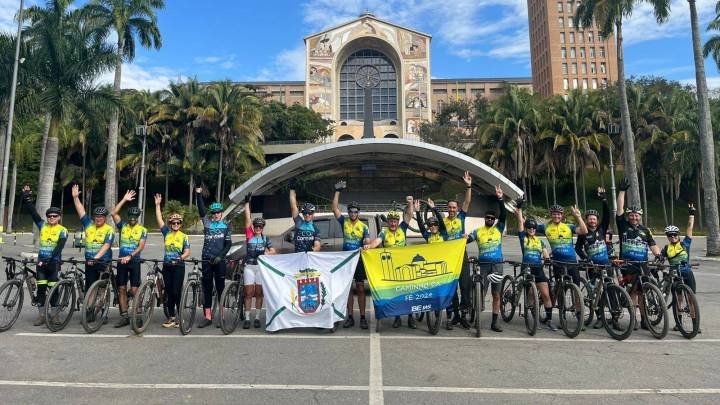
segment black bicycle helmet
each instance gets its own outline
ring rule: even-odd
[[[264,227],[266,225],[266,221],[262,218],[259,217],[255,218],[254,218],[252,222],[253,227],[256,226],[260,226]]]
[[[526,219],[524,222],[524,228],[526,229],[533,228],[537,229],[537,224],[536,220],[532,219]]]
[[[435,225],[439,225],[439,220],[435,216],[431,216],[427,218],[426,221],[427,226]]]
[[[353,209],[360,210],[359,203],[355,201],[350,201],[352,202],[348,203],[347,208],[349,210]]]
[[[311,214],[315,212],[316,207],[311,203],[304,203],[301,209],[301,212],[304,214]]]
[[[59,208],[57,207],[49,207],[46,211],[46,216],[53,214],[61,215],[61,212]]]
[[[136,218],[140,216],[142,211],[137,207],[130,207],[127,212],[128,217],[134,217]]]
[[[554,212],[560,213],[564,213],[564,207],[563,207],[560,205],[551,205],[549,209],[550,213],[556,213]]]
[[[585,216],[586,218],[590,216],[591,215],[595,215],[593,216],[599,217],[599,214],[597,210],[591,209],[586,211]]]
[[[94,208],[93,213],[94,216],[107,216],[109,213],[108,209],[102,206],[101,206]]]

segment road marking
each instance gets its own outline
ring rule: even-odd
[[[48,387],[55,388],[115,389],[185,389],[208,390],[298,390],[321,391],[371,391],[371,401],[373,388],[368,386],[316,385],[254,384],[239,384],[165,383],[154,384],[148,383],[106,383],[84,382],[31,381],[0,380],[0,386]],[[403,386],[385,386],[378,389],[381,393],[385,391],[392,392],[426,392],[449,393],[489,394],[504,395],[573,395],[577,396],[586,395],[665,395],[720,394],[720,388],[649,388],[627,389],[566,389],[544,388],[486,388],[464,387],[425,387]]]
[[[370,358],[369,373],[369,405],[383,405],[384,403],[381,347],[380,340],[381,336],[377,332],[376,325],[378,321],[375,317],[371,318],[370,331],[370,345],[369,354]]]
[[[379,340],[385,339],[396,340],[452,340],[518,342],[558,342],[567,343],[571,342],[584,343],[616,343],[620,344],[649,343],[680,343],[684,344],[701,343],[720,343],[720,339],[665,339],[661,340],[653,339],[631,339],[623,341],[617,341],[610,338],[581,338],[571,339],[562,337],[558,338],[526,337],[482,337],[478,338],[469,336],[424,336],[402,335],[383,335],[375,333],[371,324],[372,332],[368,335],[350,335],[346,336],[330,335],[280,335],[276,334],[250,335],[164,335],[153,334],[136,336],[136,335],[63,333],[42,333],[20,332],[14,336],[31,337],[83,338],[114,338],[181,339],[223,339],[227,338],[246,339],[319,339],[342,340],[363,339],[378,340],[376,347],[371,344],[371,353],[374,347],[378,351],[377,365],[381,364]]]
[[[705,276],[711,276],[720,277],[720,274],[712,273],[696,272],[692,272],[696,275]]]

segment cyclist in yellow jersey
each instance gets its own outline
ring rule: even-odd
[[[40,217],[30,200],[31,190],[29,186],[25,185],[22,190],[22,200],[23,204],[30,214],[39,231],[40,243],[36,268],[37,294],[35,303],[38,307],[39,315],[33,326],[40,326],[45,324],[45,306],[47,289],[52,287],[57,283],[62,251],[68,237],[68,230],[60,224],[61,212],[58,207],[51,207],[46,210],[46,221]],[[51,301],[51,306],[55,307],[57,303]],[[57,301],[54,296],[53,301]]]
[[[183,262],[190,254],[190,246],[188,236],[180,230],[182,226],[183,218],[179,213],[171,213],[168,217],[168,221],[169,227],[165,224],[160,206],[162,201],[162,196],[159,194],[155,194],[155,208],[157,224],[160,228],[164,238],[164,248],[163,278],[167,295],[167,304],[169,317],[162,326],[168,328],[179,327],[179,323],[176,320],[176,310],[179,311],[181,293],[185,272],[185,266]]]
[[[376,248],[381,244],[386,248],[402,247],[407,245],[407,237],[406,233],[412,214],[414,203],[414,199],[411,195],[406,197],[407,206],[404,215],[404,220],[400,223],[400,213],[394,209],[388,212],[387,217],[387,221],[388,227],[382,229],[378,236],[368,244],[363,246],[364,249]],[[417,327],[412,315],[408,315],[408,327],[414,329]],[[396,316],[392,326],[395,328],[401,327],[401,318]]]
[[[107,266],[111,266],[112,254],[111,245],[114,239],[114,233],[112,227],[106,222],[109,211],[103,206],[93,208],[93,220],[88,216],[82,203],[79,198],[80,192],[79,186],[77,184],[72,187],[72,195],[75,207],[84,229],[85,233],[85,257],[86,261],[85,272],[85,288],[87,292],[90,287],[98,278],[101,271]]]
[[[141,273],[140,262],[140,255],[145,246],[147,237],[147,229],[137,222],[142,211],[137,207],[130,207],[127,212],[127,223],[120,217],[120,211],[125,203],[133,201],[136,195],[135,190],[128,190],[123,197],[112,210],[111,214],[120,234],[119,247],[119,261],[117,268],[116,282],[118,289],[118,297],[121,319],[114,327],[118,328],[129,325],[128,311],[127,284],[129,280],[131,295],[134,297],[140,284]]]
[[[345,189],[347,185],[345,181],[340,181],[335,184],[335,191],[332,203],[332,210],[335,217],[343,230],[343,250],[348,251],[357,250],[369,242],[370,238],[368,226],[363,221],[359,219],[359,203],[352,201],[347,206],[347,217],[342,214],[339,208],[339,202],[340,192]],[[362,260],[359,260],[354,274],[355,285],[358,297],[358,302],[360,317],[360,327],[363,329],[368,329],[368,323],[366,319],[366,302],[365,287],[366,273]],[[353,292],[351,287],[347,305],[347,316],[342,328],[349,328],[354,326],[353,309]]]

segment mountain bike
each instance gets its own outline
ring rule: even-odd
[[[577,266],[577,263],[562,262],[553,260],[545,266],[550,266],[551,275],[555,285],[551,287],[550,295],[559,311],[559,321],[560,325],[567,337],[572,338],[576,337],[582,329],[584,318],[584,308],[581,295],[580,290],[574,283],[571,276],[568,273],[568,268]]]
[[[628,292],[617,284],[617,267],[610,265],[581,264],[589,271],[595,271],[599,273],[594,284],[586,282],[588,296],[584,298],[585,309],[591,313],[586,319],[592,320],[595,313],[597,313],[607,333],[615,340],[625,340],[632,334],[636,319],[634,305]]]
[[[660,339],[664,338],[668,332],[669,325],[667,309],[667,305],[661,290],[655,283],[655,278],[651,275],[647,261],[620,261],[620,267],[626,269],[627,272],[637,274],[637,278],[630,275],[623,277],[623,285],[632,297],[633,291],[638,290],[641,301],[640,309],[641,314],[645,321],[645,325],[653,337]],[[634,277],[635,283],[632,282]]]
[[[75,311],[80,311],[85,296],[84,283],[84,273],[78,266],[79,262],[73,258],[61,261],[61,264],[69,263],[71,267],[64,269],[61,268],[59,276],[59,282],[52,287],[47,295],[45,307],[46,313],[46,324],[49,330],[53,332],[57,332],[63,330],[69,323]]]
[[[153,263],[145,279],[138,289],[132,306],[129,306],[129,313],[131,328],[136,334],[140,334],[144,332],[151,320],[154,309],[157,305],[162,305],[166,318],[169,318],[167,302],[167,297],[165,293],[164,282],[160,266],[163,261],[155,259],[140,259],[140,263]]]
[[[183,261],[193,263],[193,268],[188,274],[182,289],[180,305],[180,310],[178,315],[180,332],[184,335],[190,334],[194,323],[198,307],[202,313],[203,307],[203,301],[202,272],[200,266],[201,263],[208,261],[193,259]],[[212,314],[215,314],[217,303],[216,291],[213,286]]]
[[[105,266],[98,276],[98,280],[91,285],[85,295],[84,306],[84,311],[82,311],[82,323],[83,327],[87,333],[93,333],[100,329],[103,324],[107,322],[110,305],[117,305],[118,301],[118,291],[112,265],[113,262],[117,262],[117,260],[110,260],[112,261],[99,262]],[[134,305],[129,295],[129,307]]]
[[[681,274],[680,265],[650,264],[655,267],[664,274],[660,287],[663,294],[669,307],[672,307],[674,317],[677,329],[685,338],[690,339],[694,338],[698,333],[700,329],[700,308],[695,294],[689,286],[685,284],[684,280]],[[689,267],[697,267],[697,264],[693,264]],[[663,272],[666,268],[668,272]]]
[[[517,262],[509,262],[513,267],[513,276],[506,275],[501,282],[501,313],[502,319],[506,322],[510,322],[514,315],[516,307],[518,309],[518,316],[524,318],[526,329],[530,336],[535,335],[538,325],[539,304],[537,287],[529,265]],[[518,268],[520,268],[520,272],[518,274]]]
[[[482,325],[481,324],[481,313],[485,310],[484,298],[486,290],[480,266],[480,265],[489,263],[478,262],[477,258],[471,258],[467,258],[472,270],[471,278],[472,282],[470,291],[471,297],[470,317],[469,321],[475,330],[475,336],[480,338]]]
[[[237,327],[241,320],[245,320],[244,303],[245,294],[244,291],[244,275],[243,271],[244,265],[239,264],[228,267],[235,269],[230,271],[229,277],[230,283],[226,285],[220,299],[219,312],[219,324],[222,331],[226,335],[232,333]]]
[[[0,332],[4,332],[12,327],[18,318],[23,306],[24,298],[23,284],[26,285],[31,301],[32,306],[37,306],[37,284],[36,279],[37,273],[29,268],[29,264],[34,264],[34,261],[30,259],[17,260],[13,258],[2,256],[6,263],[5,270],[7,281],[0,286]],[[19,260],[22,265],[20,271],[17,271],[16,264]]]

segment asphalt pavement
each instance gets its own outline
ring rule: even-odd
[[[636,331],[627,341],[616,342],[603,331],[590,328],[575,339],[541,328],[533,338],[527,335],[521,318],[505,324],[503,334],[484,329],[480,339],[460,327],[431,336],[422,322],[414,331],[405,326],[393,330],[390,320],[383,320],[380,332],[376,333],[370,296],[367,301],[371,330],[339,328],[335,333],[311,329],[293,330],[269,334],[260,329],[239,329],[226,337],[218,328],[194,329],[190,335],[182,337],[177,329],[163,329],[158,310],[144,336],[135,336],[129,328],[113,329],[118,310],[112,310],[110,323],[93,335],[84,333],[77,314],[62,333],[52,333],[43,327],[32,327],[37,310],[27,305],[12,330],[0,334],[0,402],[41,404],[138,403],[358,404],[583,403],[717,403],[720,385],[720,262],[703,260],[696,272],[702,319],[702,334],[690,341],[671,331],[664,340],[656,340],[645,330]],[[30,252],[28,236],[21,236],[17,245],[3,245],[3,255],[17,255],[22,251]],[[517,237],[507,236],[503,244],[508,260],[519,260]],[[160,235],[152,234],[144,256],[159,257],[162,249]],[[199,254],[202,237],[192,237],[191,243]],[[63,255],[81,257],[81,253],[68,247]],[[483,325],[489,325],[490,313],[483,313]]]

